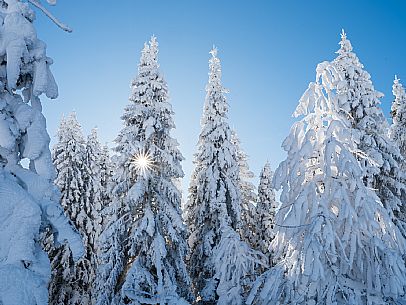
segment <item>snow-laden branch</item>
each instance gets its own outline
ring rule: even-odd
[[[63,30],[70,33],[72,32],[72,29],[68,26],[65,24],[61,22],[54,16],[37,0],[28,0],[29,4],[30,3],[39,9],[48,17],[59,27]]]

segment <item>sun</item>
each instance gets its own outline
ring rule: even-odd
[[[148,171],[152,169],[154,163],[151,155],[147,152],[141,151],[133,156],[130,161],[131,166],[140,174],[144,176],[146,175]]]

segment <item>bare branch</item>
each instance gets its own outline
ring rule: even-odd
[[[39,9],[47,16],[59,27],[63,30],[70,33],[72,32],[72,29],[68,26],[64,24],[61,22],[48,11],[38,0],[28,0],[29,4],[30,3]]]

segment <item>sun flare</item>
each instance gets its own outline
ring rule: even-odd
[[[143,152],[138,153],[131,158],[131,162],[130,162],[133,167],[137,172],[138,173],[144,176],[146,175],[148,171],[152,169],[154,163],[152,157],[148,152]]]

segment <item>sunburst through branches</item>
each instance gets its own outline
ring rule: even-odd
[[[130,161],[130,164],[139,175],[146,176],[149,171],[153,168],[154,164],[153,158],[149,152],[141,151],[140,151],[133,156]]]

